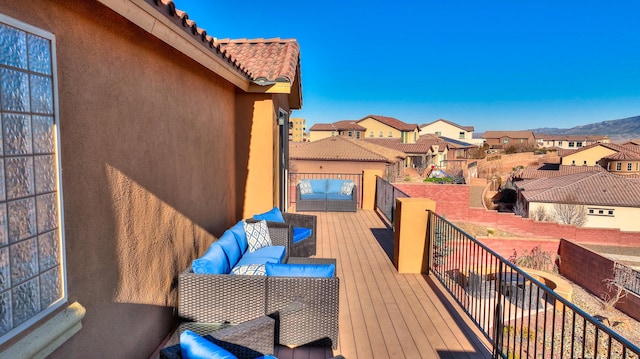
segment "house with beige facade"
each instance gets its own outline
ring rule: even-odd
[[[517,201],[520,207],[524,209],[524,216],[531,218],[538,212],[545,212],[549,218],[560,223],[573,224],[564,222],[560,219],[559,213],[568,211],[585,218],[583,227],[600,228],[618,228],[624,231],[639,231],[636,221],[640,216],[640,179],[630,179],[599,171],[578,173],[551,178],[518,181],[514,182],[517,193]]]
[[[177,323],[177,277],[228,228],[239,220],[281,204],[286,198],[288,127],[290,113],[302,105],[299,43],[292,39],[221,40],[214,38],[168,0],[115,0],[53,1],[0,1],[0,90],[3,145],[0,208],[4,220],[0,221],[0,348],[1,358],[150,358]]]
[[[308,140],[307,135],[306,123],[306,119],[302,118],[290,118],[289,123],[289,140],[295,142],[304,142]]]
[[[476,145],[481,145],[484,141],[481,139],[473,139],[474,127],[472,126],[463,126],[444,119],[438,119],[438,120],[425,124],[419,126],[419,135],[431,134]]]
[[[354,121],[348,120],[344,120],[332,123],[318,123],[313,125],[310,129],[309,139],[311,142],[330,137],[337,136],[342,136],[350,138],[359,139],[363,138],[366,131],[365,127],[361,126]]]
[[[562,165],[585,166],[599,165],[610,170],[612,167],[614,171],[623,172],[633,172],[637,171],[634,164],[637,160],[633,160],[639,152],[636,151],[638,147],[633,145],[622,145],[611,143],[596,143],[574,151],[566,150],[558,152]],[[623,152],[626,155],[616,155]],[[631,162],[631,168],[628,167]],[[616,168],[620,166],[619,170]]]
[[[606,136],[584,135],[560,135],[538,134],[534,134],[539,147],[562,149],[577,149],[597,143],[611,143],[610,139]]]
[[[376,138],[391,138],[400,139],[400,143],[415,143],[419,136],[419,128],[417,124],[408,124],[395,118],[376,115],[369,115],[355,122],[366,129],[365,137],[369,139]]]

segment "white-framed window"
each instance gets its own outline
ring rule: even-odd
[[[568,144],[568,147],[573,148],[571,147],[575,147],[575,143],[572,141],[571,140]]]
[[[627,163],[627,171],[632,171],[632,163],[628,162],[630,163]]]
[[[459,139],[465,139],[465,132],[459,132]]]
[[[53,34],[0,14],[0,118],[2,129],[2,144],[0,148],[0,201],[0,344],[5,342],[62,306],[67,301],[64,234],[62,211],[62,193],[60,176],[57,92],[57,79],[55,59],[55,38]]]
[[[374,131],[370,131],[370,136],[368,137],[374,137]]]
[[[583,143],[581,142],[577,142],[576,144],[578,148],[582,147],[583,145]]]
[[[616,171],[619,171],[617,172],[621,171],[622,165],[622,163],[621,162],[617,162],[616,165]]]
[[[388,137],[393,137],[393,132],[391,131],[388,132]]]
[[[563,141],[558,141],[558,146],[562,146],[563,145]]]
[[[379,137],[383,137],[383,131],[379,131]]]
[[[360,131],[356,131],[356,138],[359,139],[361,138],[361,133]]]
[[[353,137],[353,131],[348,131],[348,137],[351,137],[349,138]]]
[[[509,143],[509,139],[508,138],[504,138],[503,141],[504,145],[505,144]]]

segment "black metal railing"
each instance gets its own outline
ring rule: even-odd
[[[376,175],[376,208],[384,215],[391,225],[393,225],[395,216],[396,199],[410,197],[410,196],[400,190],[384,179]]]
[[[616,284],[637,295],[640,295],[640,272],[620,263],[615,263],[614,270],[614,280]]]
[[[465,311],[483,333],[494,344],[493,357],[499,358],[639,358],[640,349],[556,293],[533,276],[520,269],[437,214],[429,211],[428,235],[430,252],[429,269]]]
[[[289,207],[296,202],[296,185],[303,179],[334,179],[351,180],[356,184],[357,198],[357,207],[362,209],[362,193],[363,177],[362,173],[293,173],[289,173],[289,202],[288,207]]]

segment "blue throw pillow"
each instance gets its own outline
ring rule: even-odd
[[[294,227],[293,230],[293,243],[296,243],[307,238],[311,237],[312,233],[312,229],[308,228],[300,227]]]
[[[223,234],[217,241],[223,249],[227,257],[230,267],[233,268],[238,261],[242,255],[237,241],[235,237],[231,231],[227,230]]]
[[[240,220],[242,221],[237,222],[234,226],[229,229],[234,235],[238,244],[242,254],[246,252],[248,245],[248,243],[244,226],[244,220]]]
[[[327,191],[327,184],[326,179],[311,179],[309,181],[311,185],[313,193],[326,193]]]
[[[192,262],[192,269],[195,274],[228,274],[230,271],[230,266],[228,262],[226,254],[218,242],[214,242],[203,256],[197,259]]]
[[[281,212],[278,207],[274,207],[274,208],[267,212],[259,214],[254,215],[253,218],[257,220],[267,220],[265,221],[284,223],[285,221]]]
[[[343,185],[345,181],[344,180],[332,179],[328,179],[327,182],[327,189],[326,193],[340,193]]]
[[[185,330],[180,336],[180,341],[181,357],[184,359],[237,359],[237,357],[216,344],[189,330]]]
[[[288,264],[266,263],[265,268],[267,276],[299,277],[333,277],[335,273],[335,264]]]

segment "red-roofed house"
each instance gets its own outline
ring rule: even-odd
[[[487,131],[482,135],[482,139],[493,149],[501,149],[513,145],[531,145],[535,146],[537,143],[533,131]]]
[[[419,135],[432,134],[466,142],[477,144],[473,138],[474,126],[462,126],[450,121],[442,119],[437,120],[420,126]],[[481,138],[479,144],[483,143],[482,142]]]
[[[309,141],[313,142],[325,138],[335,136],[343,136],[351,138],[360,139],[363,137],[366,130],[363,126],[358,125],[355,121],[349,120],[344,120],[329,124],[323,123],[314,124],[310,129]]]
[[[415,143],[418,138],[419,128],[417,124],[407,124],[395,118],[375,115],[369,115],[357,121],[357,124],[365,128],[366,128],[366,138],[398,138],[403,143]]]

